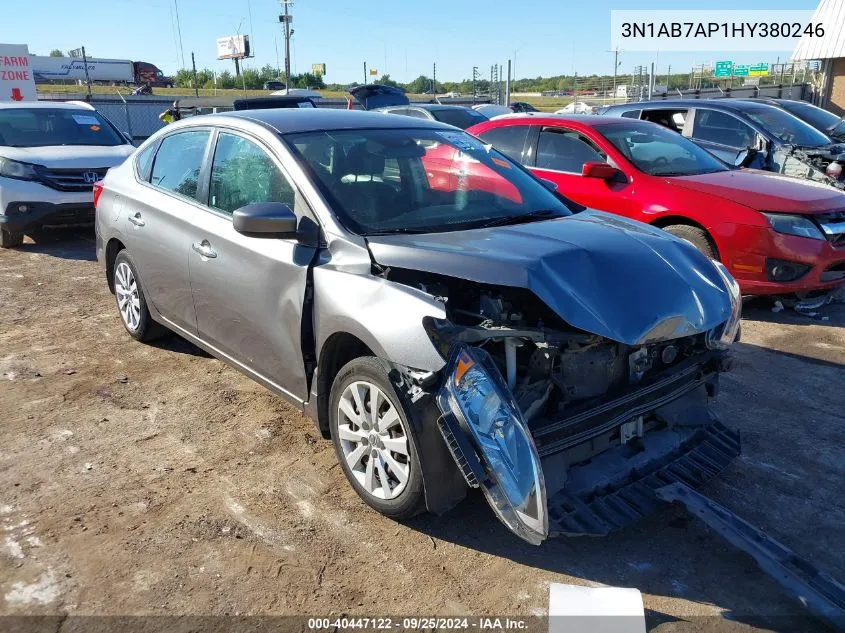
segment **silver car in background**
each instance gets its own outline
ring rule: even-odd
[[[532,544],[556,534],[605,534],[657,508],[646,491],[653,481],[665,483],[681,472],[689,485],[703,484],[739,454],[739,435],[719,422],[709,406],[740,322],[739,288],[724,267],[700,254],[693,246],[655,228],[574,205],[498,151],[454,127],[427,120],[352,111],[286,109],[199,116],[170,125],[143,144],[130,160],[111,170],[95,190],[97,253],[127,332],[144,342],[173,330],[300,407],[333,442],[342,470],[357,493],[378,512],[402,520],[424,509],[442,514],[474,488],[481,488],[500,520]]]

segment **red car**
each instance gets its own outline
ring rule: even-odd
[[[845,281],[845,192],[825,185],[776,175],[767,172],[732,168],[679,134],[651,122],[615,117],[540,115],[506,117],[481,123],[466,130],[530,169],[535,175],[556,184],[560,193],[579,204],[652,224],[690,241],[708,256],[722,261],[738,280],[744,294],[781,294],[834,288]]]

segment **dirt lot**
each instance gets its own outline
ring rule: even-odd
[[[134,342],[125,334],[95,257],[89,232],[59,232],[0,257],[0,614],[512,614],[545,614],[549,582],[638,587],[643,593],[652,631],[698,631],[715,625],[740,630],[786,629],[784,616],[797,616],[789,628],[819,630],[753,562],[679,510],[669,509],[611,538],[549,541],[539,549],[520,542],[501,526],[478,494],[442,518],[423,516],[404,526],[379,516],[359,501],[336,464],[331,444],[320,438],[312,422],[258,385],[174,336],[151,347]],[[743,430],[744,455],[706,492],[839,578],[845,578],[845,506],[841,495],[845,466],[845,305],[827,306],[825,322],[787,313],[773,314],[765,305],[748,307],[733,372],[723,378],[719,410],[725,421]]]

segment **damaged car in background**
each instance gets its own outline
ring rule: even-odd
[[[754,168],[831,185],[845,190],[845,146],[785,109],[764,101],[726,98],[718,99],[655,101],[614,105],[601,109],[598,114],[643,119],[663,125],[684,135],[712,153],[729,165]]]
[[[149,340],[169,328],[298,405],[332,441],[346,478],[365,502],[387,516],[403,520],[425,509],[440,515],[479,487],[502,522],[524,540],[536,544],[553,535],[607,534],[661,506],[653,490],[678,481],[695,488],[718,474],[740,451],[739,433],[723,425],[710,408],[740,325],[740,290],[727,269],[686,242],[649,225],[577,206],[497,150],[462,131],[437,122],[363,112],[320,110],[260,110],[192,118],[167,126],[97,186],[97,252],[126,330],[138,340]]]

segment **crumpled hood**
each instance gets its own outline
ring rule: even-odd
[[[765,211],[802,213],[820,213],[845,208],[845,193],[824,183],[788,178],[770,172],[751,169],[740,169],[691,176],[669,177],[664,180],[668,185],[722,197],[756,210]]]
[[[130,144],[114,146],[52,146],[25,148],[0,146],[0,156],[17,161],[41,165],[50,168],[104,168],[116,166],[122,163],[136,148]]]
[[[367,240],[374,260],[380,265],[429,272],[489,284],[529,289],[571,326],[629,345],[681,337],[709,330],[728,319],[731,313],[731,297],[713,263],[688,243],[655,228],[616,216],[592,210],[564,218],[513,226],[433,234],[374,236]]]

